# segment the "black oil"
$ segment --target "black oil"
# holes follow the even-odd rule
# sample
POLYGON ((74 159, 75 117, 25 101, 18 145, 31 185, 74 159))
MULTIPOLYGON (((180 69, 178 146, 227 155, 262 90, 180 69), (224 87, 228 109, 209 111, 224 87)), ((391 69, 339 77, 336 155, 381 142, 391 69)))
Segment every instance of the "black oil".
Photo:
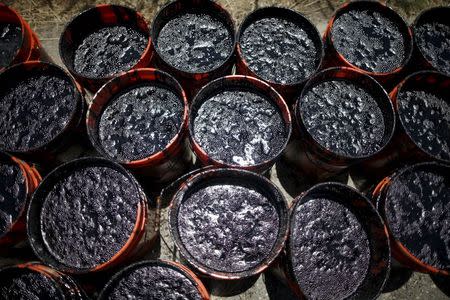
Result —
POLYGON ((265 80, 281 84, 291 84, 303 81, 311 75, 316 69, 318 65, 318 48, 313 37, 296 22, 283 18, 264 18, 256 21, 247 27, 244 31, 241 38, 240 43, 244 59, 252 71, 260 77, 265 80))
POLYGON ((193 120, 193 129, 195 139, 199 144, 212 158, 229 164, 245 166, 258 164, 274 158, 282 149, 288 135, 280 109, 263 96, 254 92, 245 90, 231 90, 221 92, 207 100, 200 106, 193 120))
POLYGON ((84 38, 77 47, 75 52, 73 65, 76 72, 86 77, 95 78, 110 76, 120 72, 130 70, 139 60, 147 46, 149 38, 146 34, 130 26, 110 26, 95 30, 84 38))
POLYGON ((200 300, 204 299, 200 295, 194 283, 182 273, 174 268, 162 265, 150 265, 137 268, 129 272, 125 275, 107 295, 107 299, 115 300, 124 299, 147 299, 170 300, 200 300))
POLYGON ((171 90, 162 86, 146 84, 134 87, 121 93, 112 100, 105 109, 100 118, 99 125, 99 137, 103 148, 111 158, 122 161, 126 161, 142 159, 165 149, 166 147, 179 131, 182 123, 184 108, 182 100, 171 90))
POLYGON ((279 228, 279 217, 276 209, 271 201, 258 191, 249 187, 228 183, 203 186, 195 191, 186 198, 179 208, 178 217, 178 229, 183 245, 187 250, 200 264, 221 272, 241 272, 257 266, 268 256, 276 241, 279 228))
POLYGON ((20 26, 16 24, 8 23, 0 23, 0 68, 6 67, 10 65, 14 58, 17 52, 21 45, 22 37, 22 31, 20 26))
POLYGON ((406 45, 401 31, 401 27, 390 17, 377 11, 371 10, 357 10, 355 9, 338 16, 335 20, 331 31, 331 35, 334 46, 338 52, 344 56, 344 58, 352 64, 364 70, 372 72, 381 72, 385 73, 393 71, 402 66, 406 53, 406 45))
POLYGON ((76 108, 77 101, 73 84, 68 78, 57 75, 43 74, 34 74, 32 75, 24 75, 24 78, 9 82, 0 93, 0 142, 0 149, 15 151, 25 151, 42 147, 59 135, 70 121, 73 112, 76 108))
POLYGON ((11 163, 0 163, 0 237, 7 233, 14 221, 16 221, 18 217, 24 208, 26 201, 26 182, 20 167, 11 163))
POLYGON ((232 33, 226 24, 221 20, 211 14, 203 13, 194 10, 175 17, 165 24, 159 33, 157 38, 156 45, 164 61, 173 67, 186 72, 199 73, 211 71, 222 65, 233 51, 233 40, 232 33))
POLYGON ((82 168, 75 171, 59 180, 49 192, 43 204, 41 214, 42 234, 46 246, 54 258, 70 267, 77 268, 91 268, 109 261, 125 244, 130 237, 136 222, 138 205, 140 200, 139 195, 132 182, 124 175, 108 167, 95 167, 82 168))
POLYGON ((291 234, 291 260, 295 277, 302 291, 308 299, 346 299, 354 293, 365 278, 368 271, 370 259, 370 249, 368 237, 362 225, 354 214, 346 207, 332 200, 318 197, 298 206, 293 215, 293 230, 291 234))
POLYGON ((14 271, 9 272, 4 270, 0 281, 0 299, 31 300, 38 300, 42 299, 55 300, 61 300, 65 299, 64 295, 61 292, 56 282, 49 277, 40 273, 26 269, 13 269, 14 271))
POLYGON ((450 180, 448 174, 444 174, 444 171, 438 172, 433 171, 431 168, 421 167, 420 169, 410 170, 396 177, 392 182, 387 193, 385 207, 386 216, 388 225, 395 239, 399 241, 416 257, 420 260, 439 269, 450 269, 450 180))
POLYGON ((405 129, 420 148, 434 157, 445 160, 450 160, 450 99, 446 99, 445 96, 440 95, 435 91, 420 89, 409 89, 400 91, 398 96, 399 108, 399 116, 405 129))
POLYGON ((360 85, 346 80, 330 80, 319 83, 310 89, 300 101, 300 106, 303 122, 306 128, 311 135, 320 145, 333 152, 342 155, 353 157, 358 157, 367 156, 376 153, 383 145, 383 139, 385 130, 385 124, 383 114, 374 97, 360 85))
POLYGON ((416 28, 415 36, 417 45, 427 60, 437 70, 450 75, 450 26, 446 24, 435 22, 431 22, 422 24, 416 28))

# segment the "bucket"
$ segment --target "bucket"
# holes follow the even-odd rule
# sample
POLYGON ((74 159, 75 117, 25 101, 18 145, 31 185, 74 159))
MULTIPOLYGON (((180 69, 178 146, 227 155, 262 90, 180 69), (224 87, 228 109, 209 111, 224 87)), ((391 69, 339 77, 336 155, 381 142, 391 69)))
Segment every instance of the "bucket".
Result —
POLYGON ((38 258, 54 268, 66 273, 81 274, 100 271, 117 266, 133 258, 139 257, 146 253, 156 242, 159 231, 159 222, 158 213, 149 209, 147 198, 139 185, 132 175, 119 165, 108 160, 99 158, 81 158, 67 163, 57 168, 45 178, 34 194, 29 207, 27 217, 27 229, 29 241, 34 252, 38 258))
POLYGON ((187 98, 182 88, 174 78, 167 73, 154 69, 137 69, 122 74, 105 84, 95 95, 87 113, 87 126, 89 137, 96 150, 104 156, 123 165, 138 174, 153 182, 168 183, 181 175, 192 166, 193 155, 190 150, 187 136, 188 132, 188 105, 187 98))
POLYGON ((261 173, 271 168, 279 158, 287 144, 291 133, 291 118, 289 110, 282 97, 271 87, 266 83, 256 78, 239 75, 233 75, 217 79, 209 83, 197 94, 192 103, 190 111, 189 122, 190 139, 192 148, 200 162, 204 165, 239 168, 261 173))
POLYGON ((118 5, 106 4, 101 4, 84 11, 73 18, 65 27, 59 40, 59 50, 62 61, 71 74, 78 80, 83 87, 94 93, 105 83, 122 72, 137 68, 148 67, 153 53, 150 47, 151 43, 148 24, 141 14, 130 8, 118 5))

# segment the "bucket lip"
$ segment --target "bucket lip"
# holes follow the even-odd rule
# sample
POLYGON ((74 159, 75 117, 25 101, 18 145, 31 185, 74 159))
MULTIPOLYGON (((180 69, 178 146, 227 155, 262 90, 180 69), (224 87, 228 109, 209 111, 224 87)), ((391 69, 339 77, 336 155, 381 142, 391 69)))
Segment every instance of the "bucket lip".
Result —
POLYGON ((48 266, 42 263, 38 262, 29 262, 27 263, 15 264, 4 266, 0 268, 0 278, 2 273, 7 273, 4 275, 8 276, 8 272, 18 272, 20 273, 25 272, 29 272, 33 273, 38 274, 45 277, 50 280, 55 289, 58 291, 59 296, 61 296, 64 300, 66 295, 64 291, 64 286, 53 277, 52 278, 51 273, 47 273, 46 271, 57 271, 52 269, 48 266), (40 270, 41 267, 44 270, 40 270))
POLYGON ((90 140, 95 149, 104 156, 113 161, 131 167, 149 163, 165 156, 165 152, 175 147, 184 136, 188 126, 189 106, 186 93, 178 81, 173 76, 166 72, 153 68, 138 68, 122 73, 105 83, 95 94, 92 101, 89 105, 86 116, 86 122, 87 132, 90 140), (102 94, 113 90, 112 88, 122 80, 120 79, 130 76, 134 76, 146 73, 159 75, 168 78, 174 82, 175 87, 173 88, 169 87, 170 90, 175 90, 175 92, 183 104, 182 120, 179 129, 166 146, 161 150, 147 155, 143 158, 131 160, 124 160, 113 157, 106 152, 102 145, 98 140, 98 133, 89 124, 90 120, 94 118, 101 118, 105 108, 111 103, 111 101, 125 89, 135 87, 143 83, 147 83, 159 82, 159 79, 151 80, 146 79, 130 85, 118 91, 112 95, 102 107, 101 113, 97 116, 93 110, 93 106, 96 105, 97 100, 102 94))
POLYGON ((381 1, 363 0, 359 0, 357 1, 349 1, 344 4, 335 11, 329 22, 329 32, 325 34, 331 42, 332 46, 341 60, 345 62, 346 65, 352 68, 371 76, 378 77, 396 74, 404 69, 411 59, 413 52, 414 45, 413 42, 413 35, 410 28, 404 18, 393 9, 387 5, 380 2, 381 1), (333 40, 331 32, 335 21, 338 16, 360 6, 367 6, 367 5, 379 11, 383 10, 388 13, 393 17, 397 19, 397 25, 403 27, 401 31, 405 44, 405 49, 407 50, 403 58, 402 64, 397 68, 388 72, 376 72, 363 69, 349 62, 334 46, 333 40))
POLYGON ((399 170, 390 177, 388 185, 382 191, 383 195, 378 195, 377 199, 378 209, 383 216, 390 237, 392 241, 393 248, 399 248, 403 255, 407 256, 409 261, 413 261, 415 265, 424 266, 429 272, 434 273, 438 273, 442 271, 448 275, 450 273, 450 269, 441 270, 436 267, 421 260, 413 254, 407 246, 398 237, 390 228, 390 221, 386 215, 387 208, 386 207, 386 201, 391 201, 390 193, 390 189, 391 183, 408 173, 413 173, 419 170, 430 170, 434 173, 442 173, 446 168, 450 172, 450 165, 436 161, 428 161, 407 166, 399 170))
POLYGON ((29 243, 35 255, 47 265, 55 269, 74 274, 81 274, 89 272, 97 271, 101 269, 109 267, 110 262, 118 259, 116 256, 121 253, 129 244, 131 239, 135 233, 136 225, 140 219, 139 213, 143 208, 141 204, 146 203, 147 199, 142 187, 131 173, 119 164, 107 159, 99 157, 83 157, 65 163, 57 167, 44 177, 42 181, 31 197, 26 216, 27 232, 29 243), (60 173, 62 173, 88 167, 97 167, 102 166, 113 170, 120 173, 130 181, 131 188, 136 192, 140 200, 136 209, 136 217, 133 231, 117 253, 106 262, 102 262, 94 266, 89 266, 75 267, 67 264, 56 259, 47 248, 42 236, 41 220, 40 215, 45 198, 48 193, 48 189, 55 185, 60 179, 60 173), (36 218, 33 218, 34 214, 37 214, 36 218), (47 256, 51 258, 51 260, 47 259, 47 256))
MULTIPOLYGON (((47 72, 47 69, 53 69, 57 73, 61 74, 69 81, 72 86, 74 96, 72 100, 74 105, 70 115, 67 120, 67 124, 55 136, 46 143, 39 146, 36 146, 25 149, 0 149, 1 150, 21 154, 36 152, 44 150, 50 144, 64 136, 67 132, 68 128, 72 126, 72 121, 75 117, 79 110, 80 106, 84 105, 84 97, 83 93, 80 89, 78 84, 75 80, 72 75, 63 68, 55 64, 50 62, 38 61, 27 61, 17 64, 13 65, 7 68, 0 72, 0 83, 3 76, 6 76, 8 72, 11 72, 25 68, 25 69, 30 68, 37 69, 44 74, 47 72)), ((29 74, 28 72, 24 72, 23 75, 29 74)))
MULTIPOLYGON (((237 168, 247 170, 262 170, 272 165, 279 159, 289 142, 292 132, 292 121, 290 112, 288 107, 282 96, 272 87, 264 81, 254 77, 243 75, 228 75, 211 81, 206 85, 202 87, 191 102, 188 121, 189 129, 189 138, 194 152, 208 158, 209 161, 218 166, 229 168, 237 168), (198 107, 210 98, 200 100, 200 96, 207 92, 212 85, 223 82, 231 81, 250 82, 253 86, 255 91, 261 91, 264 96, 264 98, 272 102, 280 111, 286 131, 285 140, 280 150, 271 158, 265 161, 260 162, 256 164, 245 165, 243 166, 236 164, 224 162, 223 160, 212 158, 200 145, 195 137, 194 130, 194 113, 196 113, 198 109, 194 111, 194 107, 198 107), (262 86, 268 90, 270 94, 261 90, 260 86, 262 86)), ((226 85, 222 90, 226 90, 226 85)), ((219 92, 222 91, 218 89, 219 92)))
MULTIPOLYGON (((388 234, 385 228, 384 222, 380 214, 370 200, 356 189, 343 183, 335 182, 323 182, 313 186, 295 198, 290 209, 289 230, 288 242, 286 247, 288 272, 299 288, 300 286, 293 272, 292 262, 290 257, 292 256, 292 242, 293 230, 295 223, 295 219, 293 215, 301 205, 311 200, 306 198, 317 190, 324 189, 330 193, 334 192, 336 195, 336 191, 330 190, 330 188, 339 189, 343 191, 347 190, 347 197, 351 195, 360 201, 364 202, 365 206, 354 208, 364 208, 374 217, 370 224, 376 227, 369 232, 368 226, 362 222, 361 215, 359 218, 354 210, 352 212, 363 227, 370 241, 369 245, 371 252, 370 256, 369 267, 366 271, 362 282, 349 297, 350 299, 358 293, 362 293, 363 299, 376 299, 381 293, 387 281, 391 266, 390 243, 388 234), (381 276, 382 280, 378 282, 376 290, 363 291, 364 289, 371 285, 375 276, 381 276), (373 240, 377 241, 377 248, 385 253, 373 254, 373 240), (371 274, 372 268, 378 274, 371 274), (372 222, 376 220, 376 224, 372 222)), ((352 207, 352 203, 348 199, 344 201, 339 201, 329 200, 344 205, 341 203, 348 203, 347 208, 352 207)))
POLYGON ((241 23, 236 33, 236 51, 237 55, 244 64, 251 75, 270 84, 289 87, 292 87, 304 84, 306 82, 320 70, 325 54, 323 42, 320 34, 317 28, 305 15, 290 8, 274 6, 264 7, 258 8, 247 15, 241 23), (241 38, 246 29, 255 21, 274 16, 278 16, 278 13, 286 13, 286 19, 289 19, 297 23, 304 22, 305 26, 312 30, 311 35, 315 35, 314 39, 317 38, 318 45, 320 45, 320 49, 319 53, 316 53, 316 58, 319 58, 313 71, 310 75, 302 79, 292 83, 282 83, 263 78, 253 71, 249 66, 241 47, 241 38), (299 20, 294 20, 296 18, 299 20))
MULTIPOLYGON (((420 12, 414 20, 410 27, 412 32, 412 37, 415 48, 418 50, 423 59, 435 69, 437 70, 435 66, 431 64, 431 62, 427 59, 426 58, 423 52, 421 47, 418 46, 417 41, 417 30, 422 24, 423 26, 423 18, 426 18, 430 13, 431 15, 435 12, 444 11, 448 11, 446 12, 450 13, 450 6, 446 6, 440 5, 442 6, 436 6, 428 8, 420 12)), ((450 77, 450 73, 442 72, 444 71, 440 70, 438 71, 446 75, 450 77)), ((446 23, 450 24, 450 20, 448 18, 446 23)))
POLYGON ((130 273, 141 268, 158 266, 174 270, 182 275, 189 280, 203 300, 209 300, 209 295, 206 288, 197 276, 193 272, 183 265, 177 262, 164 259, 157 259, 153 260, 146 260, 137 262, 127 266, 114 274, 108 281, 102 289, 98 297, 99 300, 107 300, 112 289, 118 285, 121 281, 125 277, 130 273))
POLYGON ((271 265, 281 252, 284 247, 288 234, 288 228, 289 214, 287 201, 279 189, 268 179, 261 175, 245 170, 233 168, 207 168, 191 176, 184 181, 173 196, 169 209, 169 220, 170 232, 180 253, 187 261, 189 266, 201 274, 208 277, 221 280, 234 280, 252 277, 261 273, 271 265), (223 178, 225 182, 231 179, 240 179, 254 186, 258 185, 266 189, 265 194, 276 208, 279 219, 277 239, 271 249, 263 260, 257 265, 243 271, 231 272, 218 271, 206 266, 186 249, 179 235, 178 224, 178 213, 182 203, 185 199, 186 193, 191 189, 213 178, 218 179, 223 178))
POLYGON ((23 18, 21 16, 18 12, 9 6, 3 3, 0 3, 0 10, 4 10, 8 11, 13 15, 14 15, 18 22, 19 22, 21 30, 21 39, 18 45, 19 46, 14 55, 14 56, 11 61, 9 66, 5 67, 0 67, 0 72, 13 65, 14 65, 17 60, 17 58, 24 43, 26 31, 23 18))
POLYGON ((155 53, 163 63, 165 67, 169 69, 171 73, 178 73, 187 78, 196 78, 198 75, 211 74, 222 69, 232 61, 234 56, 237 42, 235 33, 236 24, 230 13, 221 5, 215 1, 203 0, 174 0, 165 4, 155 15, 152 21, 150 35, 155 53), (166 62, 161 54, 157 43, 158 37, 160 32, 156 30, 156 21, 165 11, 170 9, 173 6, 180 3, 189 4, 193 6, 187 8, 189 9, 197 9, 201 7, 199 4, 203 4, 211 8, 210 12, 214 17, 215 12, 219 12, 225 16, 232 26, 229 26, 223 22, 229 30, 230 36, 232 40, 232 46, 228 55, 221 65, 207 71, 195 72, 179 69, 166 62), (195 3, 199 3, 197 5, 193 5, 195 3))
MULTIPOLYGON (((426 70, 415 72, 409 75, 402 80, 396 87, 397 91, 395 97, 395 102, 394 106, 398 116, 397 124, 401 126, 408 137, 418 149, 427 154, 427 155, 440 162, 448 164, 450 163, 450 159, 445 159, 438 157, 434 154, 432 154, 426 149, 418 144, 411 134, 408 127, 406 126, 402 117, 400 117, 401 113, 400 107, 400 103, 402 100, 402 98, 399 98, 400 93, 408 89, 407 84, 412 80, 418 78, 423 80, 424 77, 440 77, 444 80, 448 81, 450 84, 450 76, 438 71, 426 70)), ((448 98, 447 101, 450 105, 450 101, 448 98)))
MULTIPOLYGON (((135 14, 146 24, 147 29, 149 26, 147 21, 143 15, 139 12, 132 8, 123 5, 113 4, 97 4, 99 5, 92 6, 78 13, 69 20, 64 26, 59 39, 58 44, 58 51, 61 59, 65 67, 75 76, 80 78, 84 80, 107 81, 112 79, 122 73, 128 70, 120 71, 116 73, 109 75, 97 77, 88 75, 84 75, 78 72, 73 68, 71 63, 65 60, 65 56, 63 52, 64 35, 67 31, 72 25, 75 20, 82 17, 87 13, 93 11, 97 9, 101 9, 107 7, 114 7, 126 10, 135 14)), ((147 39, 147 43, 146 47, 142 52, 140 57, 136 63, 130 69, 134 69, 139 63, 147 54, 151 52, 151 37, 147 30, 145 32, 139 31, 145 34, 147 39)), ((120 24, 119 22, 116 24, 120 24)))
POLYGON ((9 228, 7 228, 5 232, 0 232, 0 240, 6 236, 7 236, 10 231, 14 225, 21 217, 21 216, 25 215, 26 211, 27 198, 28 198, 31 191, 28 183, 28 179, 24 171, 12 155, 0 150, 0 166, 4 163, 13 165, 19 169, 24 180, 24 182, 20 184, 23 185, 24 191, 23 197, 24 198, 20 199, 20 203, 22 204, 19 212, 16 218, 12 220, 12 221, 9 228))
MULTIPOLYGON (((296 117, 297 126, 306 130, 302 130, 320 149, 334 156, 348 160, 356 159, 361 160, 367 159, 383 151, 390 143, 394 135, 397 123, 394 106, 391 101, 389 95, 379 82, 364 72, 347 67, 331 67, 323 70, 313 75, 305 85, 295 103, 294 110, 294 114, 296 117), (340 70, 347 72, 357 74, 366 80, 370 81, 382 96, 383 100, 388 106, 390 116, 392 120, 392 126, 388 128, 389 132, 382 146, 376 151, 367 155, 353 156, 345 154, 341 154, 326 148, 312 135, 304 124, 303 119, 303 111, 300 109, 302 100, 310 89, 316 85, 315 80, 321 76, 328 76, 328 80, 342 80, 331 75, 340 70), (326 74, 330 72, 330 76, 326 74)), ((358 81, 348 79, 348 81, 358 84, 358 81)), ((380 107, 379 101, 377 101, 377 106, 380 107)), ((324 82, 327 80, 322 80, 319 82, 324 82)), ((367 91, 365 85, 363 88, 367 91)))

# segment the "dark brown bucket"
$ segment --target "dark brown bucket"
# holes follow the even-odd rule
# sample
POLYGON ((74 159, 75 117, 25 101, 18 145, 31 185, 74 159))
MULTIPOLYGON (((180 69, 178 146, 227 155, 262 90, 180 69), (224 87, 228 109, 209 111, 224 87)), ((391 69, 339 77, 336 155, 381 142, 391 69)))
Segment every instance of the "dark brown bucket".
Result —
POLYGON ((295 133, 284 154, 284 158, 299 172, 306 175, 313 181, 321 181, 345 171, 353 164, 369 158, 382 150, 388 143, 393 135, 395 124, 395 116, 393 107, 388 95, 379 83, 364 73, 348 68, 331 68, 320 72, 311 78, 306 84, 295 106, 295 133), (369 100, 373 101, 372 108, 363 111, 358 107, 370 104, 369 100), (384 123, 384 130, 378 125, 380 117, 384 123), (357 110, 362 111, 358 116, 361 120, 355 118, 357 110), (350 148, 357 144, 361 145, 357 149, 350 148), (341 142, 345 134, 348 141, 341 142), (347 97, 346 101, 339 104, 340 99, 344 99, 347 97), (325 116, 325 109, 327 105, 328 117, 325 116), (328 91, 329 96, 324 96, 324 91, 328 91), (347 129, 353 127, 353 132, 347 129))
POLYGON ((432 163, 421 163, 404 168, 383 179, 372 192, 372 198, 385 222, 390 236, 393 257, 404 266, 420 272, 449 276, 450 269, 449 250, 444 245, 448 245, 450 231, 448 227, 450 186, 450 167, 433 161, 432 163))
POLYGON ((414 72, 393 89, 390 96, 397 114, 396 130, 389 145, 378 154, 353 169, 353 175, 361 188, 366 188, 377 183, 384 177, 389 175, 396 169, 405 165, 419 162, 436 160, 450 165, 450 138, 449 134, 450 128, 450 77, 438 72, 428 71, 414 72))
POLYGON ((157 67, 173 75, 182 85, 190 100, 200 88, 212 80, 222 76, 231 74, 232 67, 234 62, 235 38, 235 26, 232 17, 224 8, 214 1, 202 0, 179 0, 167 3, 157 14, 152 23, 152 48, 154 52, 154 62, 157 67), (214 24, 214 29, 204 32, 199 27, 209 23, 214 24), (215 45, 203 50, 201 43, 215 43, 215 45), (202 57, 198 59, 196 54, 191 53, 191 47, 195 49, 202 57), (209 36, 209 40, 198 40, 200 36, 209 36), (176 42, 186 45, 190 49, 184 49, 176 42), (186 56, 177 58, 174 54, 180 55, 180 52, 186 56), (171 27, 181 27, 171 32, 171 27), (219 44, 222 49, 215 49, 219 44), (179 48, 169 48, 170 46, 177 47, 179 48), (202 16, 198 19, 194 16, 202 16), (191 35, 182 34, 187 32, 191 35))
POLYGON ((250 13, 241 24, 237 33, 237 56, 236 73, 255 77, 268 83, 282 95, 287 102, 293 103, 307 80, 319 69, 324 54, 322 40, 315 26, 304 16, 293 10, 280 7, 264 7, 250 13))
POLYGON ((157 260, 153 261, 144 261, 133 264, 127 267, 114 275, 104 288, 98 298, 100 300, 107 300, 120 299, 125 295, 142 299, 160 299, 176 294, 178 299, 192 299, 209 300, 210 297, 205 287, 198 277, 193 272, 183 265, 176 262, 165 260, 157 260))
POLYGON ((414 45, 413 57, 411 60, 412 69, 419 70, 428 69, 438 71, 450 76, 450 52, 449 48, 450 38, 450 20, 448 16, 450 15, 450 7, 446 6, 442 6, 438 7, 435 7, 425 10, 418 15, 411 27, 413 33, 414 45))
POLYGON ((114 267, 130 260, 141 256, 151 249, 155 243, 159 234, 159 217, 157 211, 149 209, 148 200, 135 178, 121 166, 108 160, 99 158, 84 158, 69 162, 59 167, 47 176, 35 192, 31 201, 27 216, 27 228, 29 241, 37 257, 56 269, 69 273, 80 273, 96 272, 114 267))
POLYGON ((326 68, 336 66, 350 67, 373 77, 390 90, 405 74, 405 68, 412 54, 413 47, 412 34, 408 26, 401 16, 387 6, 377 1, 349 1, 338 9, 330 20, 324 35, 325 57, 323 66, 326 68), (371 38, 375 36, 379 44, 389 45, 389 49, 370 48, 364 41, 364 33, 370 31, 371 38), (352 14, 352 18, 348 20, 348 14, 352 14), (380 61, 373 61, 376 56, 380 61), (369 54, 367 61, 363 58, 369 54), (371 24, 367 24, 370 19, 371 24))
POLYGON ((81 300, 88 299, 85 294, 75 281, 70 276, 66 275, 38 262, 33 262, 10 266, 0 269, 0 298, 5 299, 24 299, 30 297, 39 297, 39 299, 53 299, 76 300, 81 300))
POLYGON ((190 176, 185 182, 181 183, 178 190, 174 196, 169 211, 169 219, 170 229, 176 245, 187 265, 199 275, 212 294, 224 296, 235 295, 242 292, 251 286, 262 272, 268 268, 282 250, 287 234, 288 209, 286 200, 276 186, 263 176, 246 171, 234 169, 208 169, 190 176), (215 224, 220 227, 212 226, 216 215, 221 221, 215 224), (196 234, 186 234, 192 231, 196 234))
POLYGON ((86 139, 86 130, 84 124, 84 116, 86 109, 86 104, 84 98, 84 93, 74 79, 62 68, 54 64, 35 61, 30 61, 7 68, 0 75, 0 84, 3 88, 0 92, 0 107, 3 118, 0 122, 0 131, 2 142, 0 142, 0 150, 7 151, 24 158, 29 161, 35 161, 53 165, 58 158, 56 157, 63 152, 73 144, 86 139))
POLYGON ((130 8, 118 5, 100 4, 77 15, 68 23, 62 33, 59 43, 59 50, 62 61, 69 71, 80 83, 83 87, 94 93, 105 83, 120 73, 131 69, 147 67, 152 57, 151 42, 148 24, 141 14, 130 8), (95 53, 91 53, 94 49, 99 50, 95 53))
POLYGON ((239 75, 231 75, 214 80, 200 90, 192 102, 189 119, 189 126, 191 145, 193 150, 200 162, 204 165, 239 168, 261 173, 271 168, 280 157, 289 140, 292 128, 289 110, 280 94, 266 83, 256 78, 239 75))
MULTIPOLYGON (((174 78, 167 73, 154 69, 137 69, 122 74, 105 84, 95 95, 87 113, 87 126, 89 137, 96 150, 104 156, 121 164, 149 180, 155 182, 169 182, 180 176, 193 165, 193 155, 189 147, 188 134, 188 104, 186 95, 182 88, 174 78), (132 99, 123 97, 142 88, 147 88, 146 93, 142 92, 146 99, 153 99, 147 105, 154 110, 157 105, 161 106, 166 105, 163 111, 158 110, 147 116, 147 123, 155 122, 154 131, 162 139, 167 139, 167 143, 158 150, 150 153, 147 149, 154 145, 133 144, 133 136, 129 133, 122 133, 131 135, 128 137, 120 136, 121 144, 115 146, 122 149, 132 149, 139 148, 142 152, 139 157, 130 158, 126 157, 120 157, 107 150, 105 144, 106 140, 102 142, 100 135, 100 127, 105 111, 114 104, 118 103, 119 97, 121 102, 132 99), (170 103, 176 106, 180 110, 170 119, 161 119, 164 123, 156 123, 156 118, 167 114, 172 107, 170 103), (176 126, 172 124, 175 119, 179 122, 177 130, 172 129, 176 126), (161 135, 169 131, 173 136, 161 135), (158 88, 158 90, 148 90, 151 88, 158 88), (154 92, 156 96, 147 93, 154 92), (169 103, 164 105, 163 101, 169 103), (180 103, 171 103, 176 101, 180 103)), ((118 118, 124 122, 119 124, 121 128, 127 126, 131 123, 131 119, 125 119, 124 112, 115 114, 111 122, 119 122, 118 118)), ((136 92, 135 103, 127 106, 133 111, 139 111, 137 104, 141 104, 144 100, 140 92, 136 92), (131 107, 136 104, 136 108, 131 107)), ((150 139, 149 135, 145 136, 142 130, 140 135, 134 139, 145 138, 150 139)), ((138 126, 145 124, 141 122, 139 125, 135 125, 134 130, 139 131, 138 126)), ((159 139, 152 142, 160 143, 159 139)), ((121 134, 117 130, 114 134, 121 134)), ((142 114, 136 117, 143 118, 142 114)), ((133 117, 131 112, 128 117, 133 117)), ((115 109, 120 110, 120 106, 115 109)))
POLYGON ((49 61, 49 58, 36 35, 32 30, 27 22, 16 11, 2 3, 0 3, 0 34, 5 30, 4 26, 8 27, 7 32, 0 42, 0 50, 1 54, 0 63, 0 71, 9 66, 27 61, 40 60, 44 60, 49 61))
POLYGON ((39 173, 34 166, 30 165, 23 161, 6 153, 0 151, 0 197, 3 201, 0 201, 1 220, 0 241, 0 254, 9 247, 14 245, 26 239, 26 211, 32 194, 39 184, 42 179, 39 173))
POLYGON ((324 297, 329 298, 331 294, 333 299, 374 299, 378 297, 383 289, 389 273, 390 265, 390 252, 388 236, 383 221, 370 201, 356 190, 343 184, 330 182, 316 185, 295 199, 290 212, 290 231, 286 250, 287 254, 285 262, 281 264, 282 270, 276 274, 284 273, 285 279, 289 285, 300 299, 320 299, 324 297))

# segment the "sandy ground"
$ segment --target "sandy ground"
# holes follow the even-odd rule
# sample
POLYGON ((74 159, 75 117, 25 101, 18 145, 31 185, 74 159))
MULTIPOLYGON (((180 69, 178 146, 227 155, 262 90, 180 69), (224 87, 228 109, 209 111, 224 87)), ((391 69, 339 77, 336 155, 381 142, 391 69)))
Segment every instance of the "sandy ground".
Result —
MULTIPOLYGON (((53 0, 7 0, 6 4, 10 5, 21 13, 38 35, 44 47, 57 65, 62 65, 58 52, 58 42, 60 34, 64 26, 73 16, 96 3, 104 3, 104 1, 76 0, 59 1, 53 0)), ((306 16, 316 25, 320 32, 323 32, 328 20, 332 15, 334 10, 345 1, 339 0, 300 0, 296 1, 290 0, 218 0, 221 4, 229 10, 238 25, 245 15, 256 8, 273 5, 289 7, 298 11, 306 16)), ((428 275, 414 273, 408 282, 401 288, 393 292, 383 294, 379 299, 428 299, 433 300, 448 299, 433 283, 428 275)), ((289 299, 283 292, 280 285, 275 284, 275 289, 270 278, 261 276, 253 287, 242 294, 227 299, 261 299, 289 299)), ((450 0, 412 0, 392 1, 386 3, 395 9, 410 23, 421 9, 433 6, 450 4, 450 0)), ((295 175, 290 173, 280 164, 271 171, 271 178, 283 191, 290 202, 301 190, 302 183, 297 181, 295 175)), ((160 0, 125 0, 108 2, 130 6, 143 13, 147 20, 151 21, 157 11, 166 1, 160 0)), ((161 228, 162 240, 160 258, 173 259, 177 255, 170 237, 167 224, 167 212, 164 208, 162 212, 161 228)), ((220 297, 213 297, 213 299, 225 299, 220 297)))

